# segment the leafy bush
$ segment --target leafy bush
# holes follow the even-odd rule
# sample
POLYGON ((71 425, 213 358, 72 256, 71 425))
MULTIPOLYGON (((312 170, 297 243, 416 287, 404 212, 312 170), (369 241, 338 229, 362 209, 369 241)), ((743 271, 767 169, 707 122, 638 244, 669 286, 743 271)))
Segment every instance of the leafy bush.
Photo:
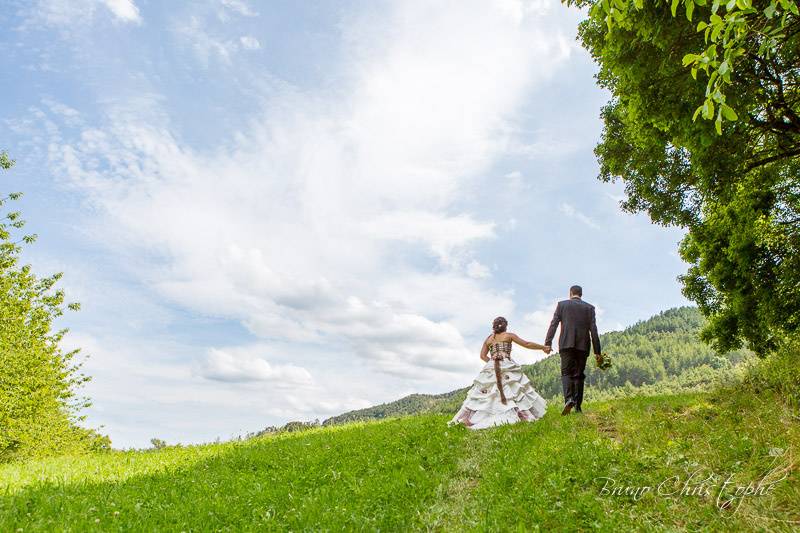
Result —
MULTIPOLYGON (((79 372, 81 364, 73 362, 79 350, 63 353, 59 344, 67 329, 52 331, 53 321, 64 313, 64 292, 52 289, 63 274, 59 273, 40 279, 33 273, 30 265, 19 266, 21 243, 33 243, 36 235, 25 235, 16 241, 14 233, 25 225, 18 212, 10 211, 0 221, 0 462, 20 458, 91 449, 103 449, 111 446, 108 438, 78 426, 80 409, 89 405, 88 399, 76 397, 75 390, 90 378, 79 372)), ((3 152, 0 156, 0 167, 7 171, 14 163, 3 152)), ((13 193, 0 199, 0 207, 21 197, 21 193, 13 193)), ((69 309, 79 309, 78 304, 68 304, 69 309)))
POLYGON ((255 433, 248 433, 244 438, 254 438, 272 434, 301 432, 320 427, 321 423, 317 418, 313 421, 292 421, 288 422, 282 426, 269 426, 255 433))
POLYGON ((744 384, 756 393, 766 390, 774 390, 794 409, 800 408, 800 367, 797 363, 800 359, 800 334, 785 340, 780 347, 765 359, 753 362, 749 367, 744 379, 744 384))

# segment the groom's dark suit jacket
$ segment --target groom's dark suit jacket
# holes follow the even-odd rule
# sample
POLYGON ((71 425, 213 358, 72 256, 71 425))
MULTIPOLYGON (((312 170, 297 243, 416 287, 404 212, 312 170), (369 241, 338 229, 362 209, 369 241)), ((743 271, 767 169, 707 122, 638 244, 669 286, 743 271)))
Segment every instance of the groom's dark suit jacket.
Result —
POLYGON ((601 347, 596 325, 595 308, 590 304, 578 298, 573 298, 559 302, 556 309, 545 339, 545 345, 551 346, 557 327, 561 323, 561 330, 559 338, 559 352, 568 349, 573 349, 589 353, 590 341, 596 355, 601 353, 601 347))

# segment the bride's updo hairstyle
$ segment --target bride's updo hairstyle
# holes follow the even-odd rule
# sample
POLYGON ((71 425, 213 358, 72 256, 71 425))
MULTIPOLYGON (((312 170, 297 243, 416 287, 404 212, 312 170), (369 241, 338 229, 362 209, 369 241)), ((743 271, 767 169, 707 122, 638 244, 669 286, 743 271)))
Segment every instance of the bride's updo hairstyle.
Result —
POLYGON ((492 326, 492 328, 495 334, 506 332, 507 327, 508 323, 504 317, 501 316, 494 319, 492 326))

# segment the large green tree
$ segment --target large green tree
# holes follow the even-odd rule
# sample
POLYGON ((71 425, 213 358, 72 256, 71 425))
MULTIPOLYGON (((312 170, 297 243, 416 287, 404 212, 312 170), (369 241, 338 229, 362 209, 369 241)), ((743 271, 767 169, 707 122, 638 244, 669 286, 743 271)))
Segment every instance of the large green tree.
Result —
MULTIPOLYGON (((74 362, 79 349, 64 353, 59 344, 67 329, 53 331, 53 321, 64 313, 64 292, 54 288, 62 273, 42 278, 36 276, 29 265, 20 265, 21 244, 35 241, 36 235, 16 236, 24 225, 18 211, 7 211, 0 220, 0 462, 18 458, 88 449, 107 448, 110 444, 108 439, 77 425, 82 419, 79 411, 88 405, 88 399, 77 396, 76 390, 90 378, 80 373, 80 363, 74 362)), ((9 170, 14 163, 5 152, 0 152, 0 170, 9 170)), ((21 193, 12 193, 0 199, 0 208, 21 197, 21 193)), ((78 309, 78 304, 68 304, 71 309, 78 309)))
POLYGON ((579 26, 579 38, 600 67, 596 80, 611 93, 611 99, 601 112, 605 130, 595 152, 599 160, 601 181, 622 180, 627 195, 621 207, 628 212, 646 212, 657 224, 682 226, 688 230, 679 251, 690 267, 682 278, 684 294, 696 302, 708 320, 702 336, 721 351, 740 347, 745 340, 759 355, 775 349, 786 335, 800 328, 800 78, 800 25, 794 2, 728 2, 637 0, 568 1, 588 9, 589 16, 579 26))

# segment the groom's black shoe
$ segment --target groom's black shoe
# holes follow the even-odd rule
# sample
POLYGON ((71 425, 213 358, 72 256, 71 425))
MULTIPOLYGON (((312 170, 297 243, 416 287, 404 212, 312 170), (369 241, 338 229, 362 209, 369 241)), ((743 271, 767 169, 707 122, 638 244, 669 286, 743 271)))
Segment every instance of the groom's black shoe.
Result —
POLYGON ((566 402, 563 409, 561 414, 562 416, 567 415, 569 414, 575 405, 574 401, 571 400, 566 402))

